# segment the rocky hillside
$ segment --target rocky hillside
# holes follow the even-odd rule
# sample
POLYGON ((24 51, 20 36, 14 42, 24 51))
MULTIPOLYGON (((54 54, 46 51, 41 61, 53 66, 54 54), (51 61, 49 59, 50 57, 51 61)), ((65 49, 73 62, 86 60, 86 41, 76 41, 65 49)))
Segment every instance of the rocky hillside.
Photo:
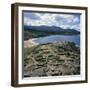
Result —
POLYGON ((24 51, 24 77, 36 77, 51 76, 56 76, 71 75, 79 75, 80 73, 80 48, 75 45, 75 43, 71 42, 59 42, 55 43, 49 43, 47 44, 34 46, 30 48, 25 48, 24 51))

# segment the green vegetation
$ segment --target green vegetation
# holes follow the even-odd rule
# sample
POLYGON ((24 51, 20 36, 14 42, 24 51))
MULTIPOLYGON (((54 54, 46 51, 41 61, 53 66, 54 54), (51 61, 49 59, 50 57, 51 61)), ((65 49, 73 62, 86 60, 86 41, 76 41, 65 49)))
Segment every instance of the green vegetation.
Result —
POLYGON ((80 73, 80 48, 78 47, 76 47, 75 43, 71 42, 60 42, 55 43, 51 43, 40 45, 34 46, 30 48, 24 48, 24 77, 33 77, 48 76, 55 76, 70 75, 79 75, 80 73))
POLYGON ((50 35, 51 34, 46 32, 35 30, 24 30, 24 40, 27 40, 31 38, 35 38, 42 37, 50 35))
POLYGON ((39 30, 27 29, 28 30, 24 30, 24 40, 27 40, 31 38, 35 38, 47 36, 52 35, 71 35, 80 34, 78 33, 73 32, 75 33, 73 33, 68 30, 66 30, 68 31, 64 30, 60 32, 55 31, 57 32, 53 31, 50 30, 48 31, 39 30))

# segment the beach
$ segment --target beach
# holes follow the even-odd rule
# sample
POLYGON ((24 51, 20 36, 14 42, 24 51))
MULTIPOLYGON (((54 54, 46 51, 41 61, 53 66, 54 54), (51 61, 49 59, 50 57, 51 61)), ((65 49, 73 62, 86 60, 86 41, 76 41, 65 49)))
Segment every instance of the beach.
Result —
POLYGON ((33 46, 40 45, 34 41, 37 39, 28 39, 30 40, 25 40, 24 43, 24 48, 28 48, 33 46))

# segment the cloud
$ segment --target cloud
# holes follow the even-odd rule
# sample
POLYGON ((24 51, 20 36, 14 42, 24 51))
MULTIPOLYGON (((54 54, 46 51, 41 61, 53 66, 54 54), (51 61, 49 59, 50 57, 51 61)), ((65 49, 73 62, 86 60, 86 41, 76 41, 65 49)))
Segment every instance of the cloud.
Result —
POLYGON ((52 26, 56 26, 61 27, 65 29, 68 28, 73 29, 80 30, 80 15, 78 14, 58 14, 44 13, 29 12, 27 14, 25 11, 24 16, 24 24, 27 25, 38 26, 43 25, 52 26))
POLYGON ((24 17, 27 17, 29 19, 36 20, 40 20, 40 17, 37 15, 33 13, 25 12, 24 15, 24 17))
POLYGON ((69 15, 61 14, 63 15, 59 15, 55 17, 55 20, 64 25, 71 24, 75 24, 80 23, 80 19, 79 16, 73 15, 69 15))
POLYGON ((79 31, 80 31, 80 24, 74 24, 76 25, 72 25, 71 28, 71 29, 75 29, 79 31))

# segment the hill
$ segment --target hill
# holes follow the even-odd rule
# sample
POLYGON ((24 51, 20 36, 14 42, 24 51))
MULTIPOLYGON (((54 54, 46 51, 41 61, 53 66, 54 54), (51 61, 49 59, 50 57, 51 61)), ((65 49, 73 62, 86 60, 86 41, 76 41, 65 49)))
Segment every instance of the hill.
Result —
POLYGON ((73 35, 80 34, 80 32, 76 30, 72 29, 63 29, 59 27, 53 26, 24 26, 24 40, 28 40, 30 38, 36 38, 50 35, 73 35))
POLYGON ((24 48, 24 77, 34 77, 49 76, 57 76, 72 75, 79 75, 80 73, 80 48, 75 45, 75 43, 71 42, 58 42, 56 43, 51 43, 40 45, 34 46, 31 48, 24 48))

